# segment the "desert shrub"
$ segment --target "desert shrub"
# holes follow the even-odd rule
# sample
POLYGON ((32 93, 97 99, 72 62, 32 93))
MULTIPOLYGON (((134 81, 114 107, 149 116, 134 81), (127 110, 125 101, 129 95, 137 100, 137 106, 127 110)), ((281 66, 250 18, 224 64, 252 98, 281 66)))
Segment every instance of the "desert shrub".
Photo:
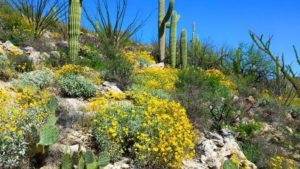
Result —
POLYGON ((18 11, 19 15, 20 15, 27 21, 30 26, 33 33, 33 37, 36 38, 40 38, 44 32, 52 26, 53 26, 63 17, 67 4, 58 0, 43 0, 27 1, 13 0, 9 0, 8 3, 11 7, 18 11))
POLYGON ((109 150, 113 159, 115 159, 125 154, 132 156, 139 167, 147 167, 180 168, 182 164, 182 160, 192 158, 194 155, 195 134, 189 121, 185 113, 185 109, 178 103, 163 99, 159 99, 146 94, 128 96, 135 105, 127 106, 112 106, 107 99, 103 99, 99 98, 92 102, 92 111, 97 113, 93 126, 93 132, 102 150, 109 150))
POLYGON ((258 122, 249 122, 245 124, 241 123, 240 123, 232 128, 233 130, 234 131, 238 133, 239 135, 238 137, 242 139, 245 139, 250 137, 256 134, 260 130, 261 126, 258 122))
POLYGON ((133 69, 133 64, 124 57, 117 54, 113 57, 105 58, 104 60, 106 72, 105 71, 104 77, 109 80, 112 81, 116 82, 121 88, 124 88, 130 84, 132 80, 132 76, 134 68, 133 69))
POLYGON ((134 84, 129 88, 129 89, 128 93, 132 93, 141 94, 146 93, 151 95, 152 96, 163 99, 171 99, 171 94, 162 89, 154 89, 148 88, 142 85, 134 84))
POLYGON ((17 88, 22 89, 27 86, 35 86, 41 89, 45 88, 51 85, 51 84, 54 80, 54 75, 52 71, 48 69, 43 69, 45 70, 38 70, 21 74, 19 77, 19 79, 15 80, 14 83, 17 88))
POLYGON ((15 44, 20 44, 25 41, 30 39, 33 37, 33 33, 30 25, 28 21, 28 20, 21 16, 19 12, 12 8, 8 4, 4 2, 0 2, 0 39, 3 39, 8 40, 14 43, 15 44))
POLYGON ((253 163, 257 164, 258 162, 262 157, 263 151, 262 153, 261 145, 258 144, 245 142, 244 144, 243 142, 241 147, 243 152, 249 161, 253 162, 253 163))
POLYGON ((153 58, 149 53, 150 52, 144 51, 125 51, 124 53, 123 51, 123 56, 129 60, 132 64, 139 66, 148 66, 155 63, 154 59, 153 58))
POLYGON ((164 69, 152 67, 146 67, 141 69, 135 73, 133 82, 134 84, 143 86, 147 89, 156 90, 162 90, 168 92, 176 91, 175 90, 175 83, 177 79, 177 70, 172 68, 164 68, 164 69))
POLYGON ((70 74, 66 74, 68 75, 61 76, 58 80, 58 84, 63 93, 67 96, 74 97, 81 97, 88 98, 94 96, 96 93, 96 89, 92 81, 91 81, 84 77, 80 75, 70 74))
MULTIPOLYGON (((210 70, 204 71, 201 69, 190 68, 179 71, 178 78, 176 82, 177 91, 176 93, 176 97, 188 111, 191 118, 195 119, 197 116, 217 118, 217 116, 221 115, 225 113, 221 108, 226 108, 226 113, 232 114, 230 103, 228 103, 232 96, 232 92, 235 92, 234 86, 232 82, 225 77, 222 73, 216 70, 210 70)), ((206 119, 203 124, 208 123, 206 119)))
POLYGON ((297 168, 296 163, 294 160, 286 158, 282 156, 275 156, 271 158, 270 161, 269 167, 273 169, 283 169, 281 168, 295 169, 297 168))
POLYGON ((14 73, 14 71, 11 66, 11 63, 8 58, 4 55, 1 55, 0 53, 0 80, 2 80, 6 81, 13 77, 14 73))
POLYGON ((55 76, 58 80, 61 77, 72 74, 76 75, 80 75, 83 76, 91 81, 96 84, 100 84, 102 81, 100 73, 91 68, 87 67, 83 67, 79 65, 69 64, 67 64, 60 68, 59 70, 55 71, 55 76))
POLYGON ((35 140, 35 136, 38 135, 37 131, 45 122, 48 117, 55 112, 55 105, 49 103, 53 100, 51 95, 45 91, 39 91, 31 87, 27 87, 20 91, 18 90, 12 91, 9 89, 4 88, 0 88, 0 119, 1 117, 0 126, 0 168, 18 168, 21 162, 26 156, 29 150, 29 147, 35 145, 38 140, 35 140))

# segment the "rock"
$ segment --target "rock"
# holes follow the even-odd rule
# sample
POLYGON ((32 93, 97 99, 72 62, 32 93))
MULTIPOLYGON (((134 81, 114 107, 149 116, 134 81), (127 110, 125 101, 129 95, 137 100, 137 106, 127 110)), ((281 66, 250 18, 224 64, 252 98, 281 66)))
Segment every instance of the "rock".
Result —
POLYGON ((97 90, 102 94, 104 94, 110 91, 110 92, 124 94, 124 92, 120 89, 117 87, 116 83, 106 81, 100 86, 96 86, 97 90))
POLYGON ((287 126, 285 127, 286 131, 288 131, 290 135, 293 135, 294 131, 293 133, 293 129, 287 126))
POLYGON ((239 159, 241 159, 241 163, 247 163, 250 167, 250 169, 255 169, 257 168, 252 162, 248 161, 243 153, 240 148, 238 144, 235 140, 233 135, 229 130, 225 129, 221 130, 221 135, 216 133, 208 133, 206 134, 204 139, 199 142, 196 147, 197 155, 201 158, 199 159, 200 163, 201 164, 196 164, 198 165, 202 164, 203 165, 207 165, 207 168, 221 169, 225 161, 234 154, 238 156, 239 159))
POLYGON ((86 106, 87 108, 87 103, 82 100, 74 98, 63 98, 57 97, 58 103, 58 109, 57 113, 58 119, 58 123, 64 127, 69 128, 77 124, 82 125, 86 122, 90 121, 92 118, 93 117, 91 113, 85 112, 86 106))
POLYGON ((130 163, 130 159, 126 158, 123 158, 122 160, 113 164, 110 164, 104 167, 103 169, 123 169, 136 168, 134 167, 129 165, 128 163, 130 163))
POLYGON ((292 155, 293 159, 294 159, 298 161, 300 160, 300 154, 294 154, 292 155))
POLYGON ((1 41, 0 46, 1 50, 0 52, 1 54, 10 55, 14 55, 14 56, 18 55, 22 55, 24 53, 23 50, 22 50, 16 46, 11 43, 10 41, 5 41, 7 42, 3 43, 1 41))
POLYGON ((153 64, 149 65, 149 67, 158 68, 159 68, 163 69, 165 66, 165 65, 162 61, 162 63, 153 64))
POLYGON ((239 97, 235 95, 234 94, 233 101, 235 103, 239 101, 239 97))
POLYGON ((255 104, 256 101, 254 97, 252 96, 250 96, 245 100, 252 104, 255 104))
POLYGON ((201 163, 195 160, 184 160, 183 163, 183 165, 182 169, 208 169, 208 168, 205 164, 201 164, 201 163))

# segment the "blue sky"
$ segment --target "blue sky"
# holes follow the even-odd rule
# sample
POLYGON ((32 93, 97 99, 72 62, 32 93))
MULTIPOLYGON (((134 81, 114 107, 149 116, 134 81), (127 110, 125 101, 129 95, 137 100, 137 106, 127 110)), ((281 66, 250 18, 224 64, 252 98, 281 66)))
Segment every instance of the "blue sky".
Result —
MULTIPOLYGON (((299 49, 300 53, 300 0, 175 0, 175 9, 182 16, 178 24, 178 31, 186 27, 191 37, 192 23, 196 21, 197 27, 197 32, 201 40, 213 42, 216 46, 225 45, 232 47, 237 47, 238 44, 242 42, 252 42, 248 34, 248 30, 252 30, 258 34, 272 35, 274 36, 272 46, 273 53, 280 55, 284 52, 287 63, 291 63, 295 61, 292 45, 296 45, 299 49)), ((136 37, 139 40, 145 43, 149 43, 157 38, 157 10, 158 0, 128 0, 128 18, 132 18, 138 11, 141 19, 145 18, 150 15, 150 17, 136 37)), ((87 0, 84 5, 86 6, 91 14, 95 13, 94 0, 87 0)), ((112 5, 115 0, 109 0, 112 5)), ((83 25, 87 25, 87 23, 84 19, 83 25)), ((298 65, 294 63, 294 67, 298 65)))

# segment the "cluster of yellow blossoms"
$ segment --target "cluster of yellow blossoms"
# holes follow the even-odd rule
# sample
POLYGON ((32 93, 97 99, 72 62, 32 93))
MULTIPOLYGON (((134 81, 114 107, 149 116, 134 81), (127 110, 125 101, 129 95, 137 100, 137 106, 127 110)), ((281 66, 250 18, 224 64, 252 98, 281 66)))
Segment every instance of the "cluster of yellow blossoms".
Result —
POLYGON ((294 160, 290 159, 280 156, 274 156, 276 157, 272 157, 270 161, 270 168, 275 169, 296 169, 297 165, 296 167, 296 162, 294 160))
POLYGON ((0 168, 2 165, 11 167, 18 166, 22 160, 26 153, 29 145, 29 143, 34 143, 34 140, 30 140, 37 134, 35 129, 38 129, 46 120, 50 114, 55 113, 51 109, 48 104, 52 98, 47 92, 42 91, 38 91, 32 88, 26 87, 21 91, 15 89, 3 88, 0 87, 0 154, 7 154, 4 156, 0 157, 0 168))
POLYGON ((102 82, 100 73, 88 67, 84 67, 77 65, 72 64, 69 64, 65 65, 61 68, 59 70, 55 71, 55 77, 58 78, 64 76, 68 74, 72 74, 81 75, 87 78, 93 82, 97 84, 101 84, 101 82, 102 82))
POLYGON ((164 69, 153 67, 145 67, 147 68, 143 68, 136 72, 136 74, 134 80, 135 84, 137 84, 143 86, 147 89, 159 90, 163 90, 169 92, 174 91, 175 89, 175 85, 177 78, 178 71, 177 69, 169 68, 164 68, 164 69))
POLYGON ((148 53, 150 52, 144 51, 135 51, 137 52, 129 51, 123 51, 123 54, 122 54, 128 61, 129 59, 129 62, 135 65, 143 64, 150 65, 148 64, 153 64, 156 62, 152 59, 154 58, 148 53))
MULTIPOLYGON (((184 159, 192 158, 195 154, 194 147, 196 139, 196 135, 190 122, 186 115, 185 109, 178 103, 164 99, 161 99, 145 94, 137 96, 130 96, 135 106, 131 107, 119 107, 110 105, 104 106, 108 103, 107 98, 101 97, 93 101, 90 105, 88 109, 93 112, 97 113, 97 117, 94 121, 94 132, 100 143, 104 143, 101 148, 113 150, 112 145, 117 145, 122 148, 128 148, 128 142, 134 142, 133 149, 129 150, 137 156, 137 160, 142 164, 156 166, 163 166, 167 168, 180 168, 184 159)), ((118 100, 119 96, 111 99, 118 100)), ((118 150, 122 151, 123 149, 118 150)))
POLYGON ((217 78, 220 82, 220 84, 228 88, 234 93, 237 93, 235 84, 224 75, 223 72, 217 69, 209 69, 205 71, 205 75, 208 77, 212 77, 217 78))

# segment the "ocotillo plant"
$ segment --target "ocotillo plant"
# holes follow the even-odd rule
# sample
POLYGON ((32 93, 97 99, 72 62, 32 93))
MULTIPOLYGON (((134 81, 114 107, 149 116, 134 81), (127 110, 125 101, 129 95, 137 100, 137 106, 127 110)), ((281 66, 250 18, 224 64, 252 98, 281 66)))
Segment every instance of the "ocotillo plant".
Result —
POLYGON ((82 6, 82 0, 69 0, 69 25, 68 23, 69 29, 68 33, 69 35, 69 56, 72 62, 76 61, 77 57, 78 57, 78 53, 80 49, 80 41, 79 43, 80 35, 81 20, 82 6))
POLYGON ((177 47, 177 22, 178 22, 180 18, 180 14, 179 16, 175 10, 172 15, 170 27, 170 43, 169 41, 170 46, 171 62, 172 67, 175 68, 176 66, 176 59, 177 49, 176 51, 177 47))
POLYGON ((180 50, 181 60, 182 64, 182 68, 186 68, 187 66, 187 55, 188 51, 187 38, 187 33, 185 29, 183 29, 181 33, 180 46, 181 49, 180 50))
POLYGON ((174 0, 170 0, 169 5, 167 12, 166 14, 165 11, 165 0, 159 0, 159 5, 158 26, 159 42, 160 58, 160 62, 164 62, 165 57, 166 41, 166 25, 172 14, 174 5, 174 0))

